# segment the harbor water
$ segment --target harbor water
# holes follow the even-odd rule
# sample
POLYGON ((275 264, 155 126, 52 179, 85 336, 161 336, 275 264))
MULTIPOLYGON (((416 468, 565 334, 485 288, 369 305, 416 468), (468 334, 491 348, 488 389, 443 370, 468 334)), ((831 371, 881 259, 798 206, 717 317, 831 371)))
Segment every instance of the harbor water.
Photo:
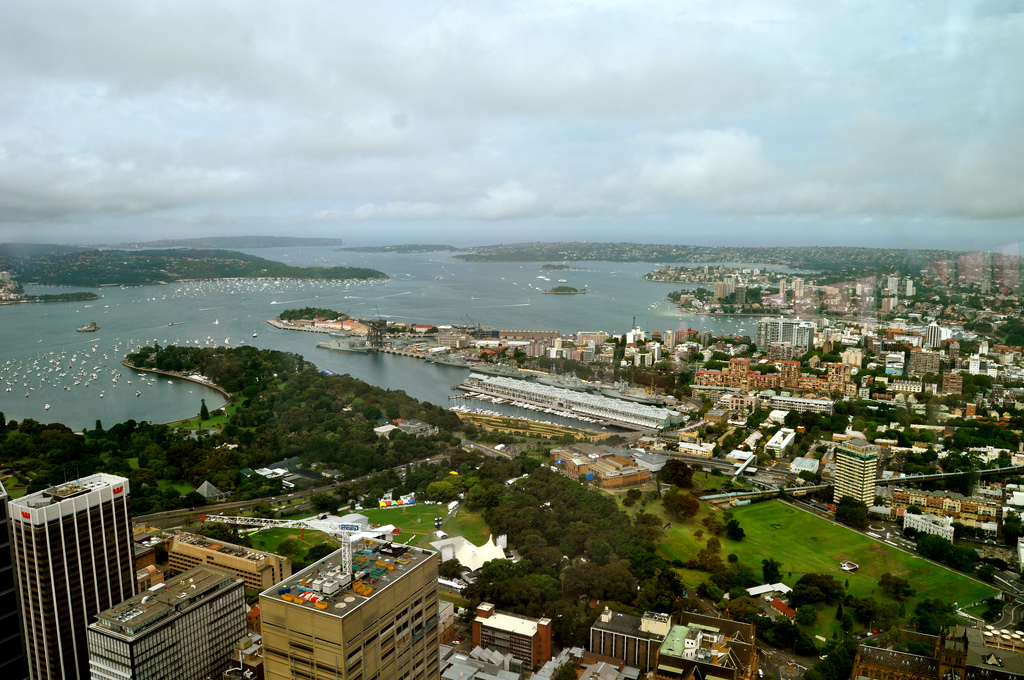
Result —
MULTIPOLYGON (((348 265, 377 268, 392 276, 388 281, 362 282, 228 279, 135 287, 104 287, 96 290, 101 300, 0 306, 0 410, 8 420, 30 418, 43 422, 62 422, 75 429, 128 420, 166 422, 196 416, 203 398, 211 411, 225 403, 223 395, 205 386, 158 376, 143 377, 119 364, 126 354, 146 344, 249 345, 298 353, 324 370, 348 374, 386 389, 400 389, 419 399, 448 406, 453 387, 464 380, 469 370, 399 356, 335 352, 315 347, 325 335, 276 329, 265 322, 286 309, 311 306, 334 309, 355 317, 380 317, 408 323, 473 324, 503 328, 555 329, 567 333, 585 330, 626 331, 633 322, 651 332, 689 328, 720 333, 754 333, 756 318, 695 316, 681 313, 665 297, 668 292, 693 286, 643 281, 642 276, 657 265, 637 263, 579 263, 572 271, 542 270, 541 263, 469 263, 444 254, 358 254, 309 248, 247 250, 257 256, 301 266, 348 265), (587 290, 586 295, 543 295, 544 291, 561 284, 587 290), (75 331, 94 320, 101 330, 89 334, 75 331)), ((506 405, 479 404, 484 408, 514 415, 531 416, 506 405)), ((27 292, 36 294, 78 289, 29 286, 27 292)))

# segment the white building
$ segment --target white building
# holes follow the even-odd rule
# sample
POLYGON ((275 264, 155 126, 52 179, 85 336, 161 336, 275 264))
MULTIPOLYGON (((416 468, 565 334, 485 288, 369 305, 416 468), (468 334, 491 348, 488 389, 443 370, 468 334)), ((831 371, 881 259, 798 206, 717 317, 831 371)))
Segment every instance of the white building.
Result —
POLYGON ((926 514, 917 515, 909 513, 904 513, 904 529, 914 529, 923 533, 937 535, 951 542, 953 541, 954 534, 953 521, 953 517, 943 517, 926 514))
POLYGON ((772 436, 772 437, 765 445, 765 451, 771 453, 776 457, 781 457, 792 444, 795 438, 795 430, 787 428, 782 428, 772 436))

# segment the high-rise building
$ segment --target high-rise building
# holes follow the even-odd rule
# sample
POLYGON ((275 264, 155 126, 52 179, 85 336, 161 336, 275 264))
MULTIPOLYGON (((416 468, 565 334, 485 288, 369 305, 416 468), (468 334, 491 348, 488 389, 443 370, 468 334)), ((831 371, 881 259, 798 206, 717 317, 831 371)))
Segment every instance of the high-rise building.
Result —
POLYGON ((804 290, 804 280, 801 278, 794 278, 793 283, 793 296, 794 300, 799 300, 803 298, 804 290))
POLYGON ((939 260, 930 262, 930 268, 933 274, 941 283, 945 284, 949 282, 949 262, 946 260, 939 260))
POLYGON ((914 284, 911 278, 907 277, 904 282, 904 294, 907 298, 912 297, 916 294, 916 289, 914 284))
POLYGON ((877 478, 878 456, 879 448, 860 438, 838 443, 836 454, 836 471, 834 493, 834 501, 838 501, 844 497, 849 496, 870 506, 874 504, 875 490, 875 482, 877 478))
POLYGON ((10 537, 10 521, 8 513, 8 493, 0 482, 0 676, 6 680, 23 680, 28 677, 27 663, 24 653, 16 590, 16 582, 10 537))
POLYGON ((786 280, 783 278, 779 280, 779 295, 782 303, 786 303, 786 280))
POLYGON ((755 343, 760 348, 766 348, 777 342, 787 343, 801 347, 806 351, 813 350, 814 344, 815 323, 808 321, 804 321, 784 317, 774 318, 765 317, 759 320, 755 343))
POLYGON ((676 342, 676 334, 674 330, 666 330, 663 334, 662 341, 666 349, 670 350, 674 349, 676 342))
POLYGON ((266 680, 282 680, 300 677, 315 680, 423 679, 439 677, 437 552, 365 538, 351 545, 351 558, 341 549, 260 594, 266 680))
POLYGON ((132 561, 131 521, 128 510, 129 482, 123 477, 99 473, 12 500, 8 503, 11 519, 14 563, 17 571, 22 623, 30 678, 34 680, 68 680, 87 677, 89 672, 86 632, 88 625, 96 614, 134 595, 135 572, 132 561))
POLYGON ((87 632, 91 680, 124 680, 168 678, 201 680, 220 676, 234 658, 235 646, 246 634, 245 586, 242 579, 218 569, 202 566, 190 570, 99 613, 87 632))

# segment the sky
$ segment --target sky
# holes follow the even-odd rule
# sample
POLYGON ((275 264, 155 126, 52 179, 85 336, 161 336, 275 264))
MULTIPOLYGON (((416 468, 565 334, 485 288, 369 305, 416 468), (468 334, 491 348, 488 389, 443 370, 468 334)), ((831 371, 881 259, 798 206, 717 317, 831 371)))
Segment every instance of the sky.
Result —
POLYGON ((93 243, 218 235, 333 236, 355 245, 415 242, 472 245, 538 240, 632 241, 719 245, 843 245, 965 249, 1012 248, 1024 233, 1024 0, 946 1, 695 0, 663 2, 431 2, 112 0, 34 2, 0 0, 0 241, 93 243))

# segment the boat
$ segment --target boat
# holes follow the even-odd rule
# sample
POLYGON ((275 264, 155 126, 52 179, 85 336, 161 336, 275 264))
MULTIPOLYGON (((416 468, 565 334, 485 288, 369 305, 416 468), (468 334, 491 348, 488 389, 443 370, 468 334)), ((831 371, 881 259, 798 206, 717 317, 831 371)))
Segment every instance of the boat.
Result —
POLYGON ((252 335, 253 338, 255 338, 257 337, 257 333, 255 330, 252 335))
POLYGON ((141 391, 136 391, 136 395, 138 398, 141 394, 141 391))
POLYGON ((216 319, 213 323, 213 325, 219 325, 219 319, 216 319))
POLYGON ((48 411, 50 408, 50 404, 45 404, 44 409, 48 411))
POLYGON ((185 323, 182 321, 177 321, 173 322, 171 322, 167 325, 169 326, 173 326, 182 325, 185 323))
POLYGON ((89 322, 89 324, 83 327, 77 329, 77 332, 84 333, 95 332, 101 329, 94 320, 89 322))
POLYGON ((316 347, 337 351, 361 353, 369 353, 378 352, 380 348, 367 344, 365 339, 358 337, 341 336, 329 341, 316 342, 316 347))

